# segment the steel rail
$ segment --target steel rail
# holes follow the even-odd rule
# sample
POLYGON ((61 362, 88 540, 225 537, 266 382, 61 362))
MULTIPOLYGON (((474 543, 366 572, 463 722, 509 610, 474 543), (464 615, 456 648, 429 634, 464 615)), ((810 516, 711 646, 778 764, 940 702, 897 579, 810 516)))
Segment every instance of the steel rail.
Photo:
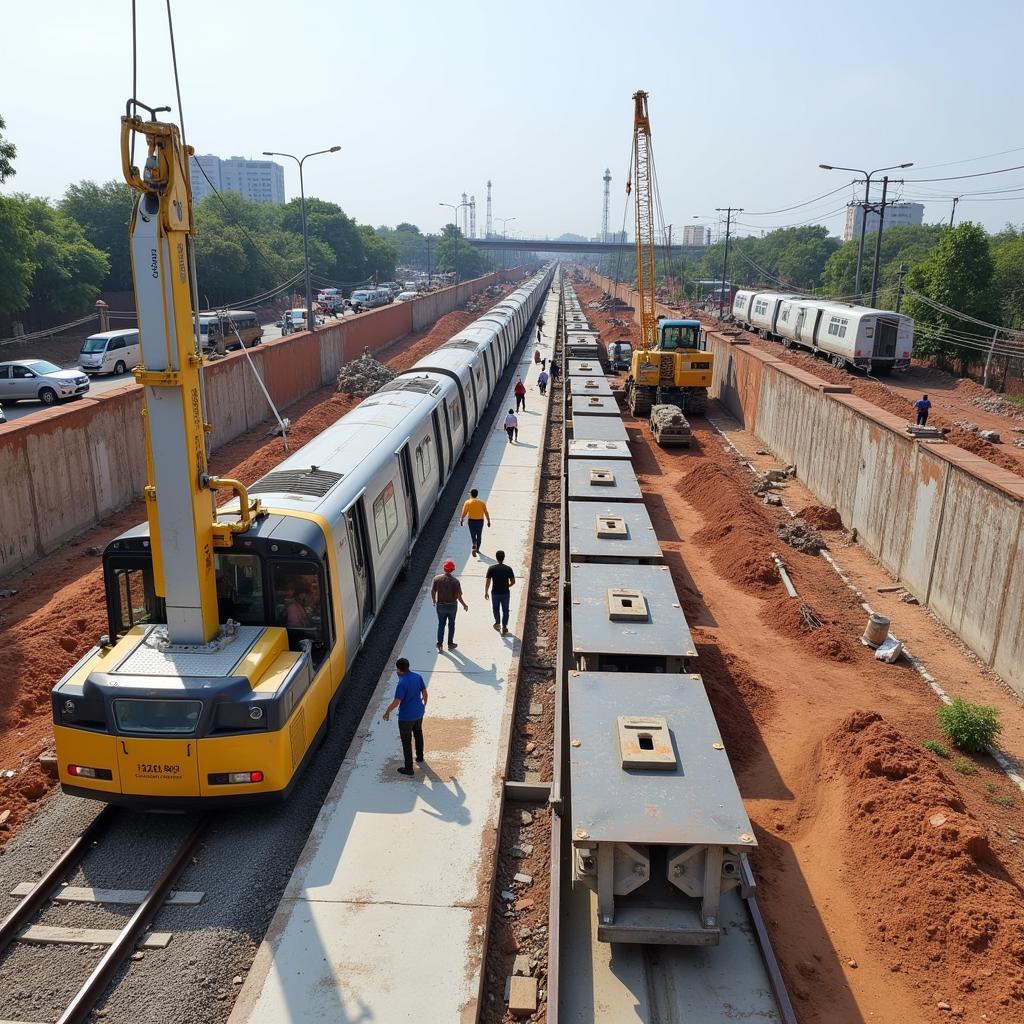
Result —
POLYGON ((0 956, 4 952, 41 908, 46 904, 65 877, 84 857, 99 838, 109 829, 117 810, 108 805, 101 810, 87 827, 46 871, 31 890, 0 924, 0 956))
POLYGON ((58 1020, 57 1024, 79 1024, 86 1021, 116 973, 133 952, 135 946, 168 896, 172 887, 205 833, 209 820, 204 817, 199 820, 133 914, 58 1020))

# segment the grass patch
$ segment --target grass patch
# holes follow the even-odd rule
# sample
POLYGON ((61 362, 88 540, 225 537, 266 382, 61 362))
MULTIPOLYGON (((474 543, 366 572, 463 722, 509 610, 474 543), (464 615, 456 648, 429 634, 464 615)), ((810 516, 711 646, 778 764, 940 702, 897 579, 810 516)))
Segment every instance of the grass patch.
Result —
POLYGON ((978 768, 973 762, 966 758, 962 757, 957 757, 952 763, 953 770, 964 775, 972 775, 977 774, 978 768))
POLYGON ((926 739, 921 746, 942 758, 949 758, 949 752, 941 743, 933 739, 926 739))
POLYGON ((985 788, 988 793, 995 793, 997 789, 996 785, 991 782, 985 782, 985 788))
POLYGON ((1024 395, 1017 394, 1013 395, 1003 395, 1002 397, 1009 402, 1024 407, 1024 395))
POLYGON ((957 748, 971 754, 982 754, 994 741, 1002 727, 1000 721, 1000 711, 995 707, 972 703, 957 697, 951 704, 940 706, 937 711, 939 725, 945 737, 957 748))
POLYGON ((1012 796, 1006 794, 995 797, 994 802, 1005 808, 1012 808, 1015 806, 1015 802, 1012 796))

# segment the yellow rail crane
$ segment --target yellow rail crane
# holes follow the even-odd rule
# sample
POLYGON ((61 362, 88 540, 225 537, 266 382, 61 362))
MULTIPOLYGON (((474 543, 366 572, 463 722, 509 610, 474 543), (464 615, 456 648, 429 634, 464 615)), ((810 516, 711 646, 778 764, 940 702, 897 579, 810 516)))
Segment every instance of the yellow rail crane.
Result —
POLYGON ((704 413, 707 402, 707 389, 712 380, 713 356, 708 349, 699 320, 659 318, 656 305, 654 209, 658 202, 647 91, 633 93, 634 114, 632 169, 626 187, 628 196, 632 191, 635 201, 636 283, 639 300, 641 342, 633 353, 626 389, 628 405, 633 415, 646 416, 654 403, 677 405, 686 413, 704 413))

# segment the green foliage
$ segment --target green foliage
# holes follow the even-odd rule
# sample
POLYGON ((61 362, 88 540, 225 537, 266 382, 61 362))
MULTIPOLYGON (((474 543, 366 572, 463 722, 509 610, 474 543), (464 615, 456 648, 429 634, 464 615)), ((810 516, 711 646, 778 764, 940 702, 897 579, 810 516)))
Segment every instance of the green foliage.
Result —
MULTIPOLYGON (((839 240, 830 236, 826 227, 818 224, 771 231, 762 237, 748 236, 730 239, 728 278, 734 284, 763 286, 770 289, 785 286, 809 291, 817 287, 826 264, 833 253, 840 248, 839 240)), ((707 248, 699 268, 700 276, 707 279, 721 278, 725 243, 720 241, 707 248)))
POLYGON ((110 270, 102 288, 106 291, 130 291, 133 287, 128 239, 128 233, 133 201, 131 190, 125 182, 111 181, 101 184, 86 180, 69 186, 58 206, 62 213, 72 218, 80 224, 87 239, 92 245, 106 253, 110 261, 110 270))
POLYGON ((0 195, 0 315, 12 314, 22 309, 29 303, 31 280, 36 267, 29 254, 30 234, 23 204, 15 198, 0 195))
POLYGON ((25 253, 27 260, 33 267, 27 308, 30 325, 38 325, 51 315, 76 315, 87 311, 97 296, 109 270, 109 258, 87 240, 79 223, 42 199, 20 194, 12 198, 22 206, 28 237, 25 253))
POLYGON ((4 119, 0 116, 0 183, 2 183, 8 178, 14 175, 15 171, 13 162, 16 156, 16 148, 14 144, 5 138, 2 134, 6 127, 4 119))
MULTIPOLYGON (((316 272, 337 285, 353 285, 365 281, 373 273, 368 270, 364 241, 356 222, 345 214, 337 204, 308 196, 306 200, 307 224, 310 241, 318 240, 326 246, 329 254, 327 265, 314 267, 316 272)), ((280 228, 302 237, 301 200, 294 199, 287 204, 273 209, 281 212, 280 228)))
POLYGON ((977 766, 971 761, 963 757, 958 757, 953 761, 952 766, 953 770, 960 774, 967 775, 977 774, 978 770, 977 766))
POLYGON ((999 323, 1018 328, 1024 327, 1024 230, 1009 228, 994 237, 990 241, 994 268, 993 281, 999 304, 999 323))
MULTIPOLYGON (((399 223, 394 229, 380 226, 375 233, 395 247, 397 254, 395 264, 427 270, 427 239, 416 226, 407 222, 399 223)), ((431 241, 431 251, 433 248, 433 241, 431 241)))
POLYGON ((1000 711, 995 707, 972 703, 957 697, 948 705, 938 707, 937 714, 940 728, 948 740, 959 749, 972 754, 981 754, 994 743, 996 737, 1002 728, 1000 721, 1000 711))
MULTIPOLYGON (((987 235, 979 225, 965 222, 952 229, 944 229, 937 244, 927 257, 913 266, 907 276, 907 288, 981 320, 991 321, 998 313, 993 282, 993 262, 987 235)), ((915 319, 915 350, 920 353, 934 355, 940 366, 945 367, 951 355, 965 364, 977 362, 982 354, 958 343, 947 335, 948 331, 973 332, 976 328, 958 317, 943 313, 909 295, 902 310, 915 319)))
POLYGON ((492 268, 491 261, 485 254, 468 243, 456 225, 447 224, 435 248, 436 270, 441 273, 455 273, 460 280, 465 280, 480 276, 492 268))
POLYGON ((1015 806, 1015 802, 1012 796, 1005 794, 994 797, 994 802, 1005 808, 1012 808, 1015 806))
POLYGON ((368 276, 372 275, 378 282, 393 279, 398 258, 398 249, 390 240, 381 236, 369 225, 361 225, 359 230, 365 255, 365 271, 368 276))
POLYGON ((931 739, 926 739, 922 744, 924 748, 942 758, 949 758, 949 751, 938 741, 931 739))

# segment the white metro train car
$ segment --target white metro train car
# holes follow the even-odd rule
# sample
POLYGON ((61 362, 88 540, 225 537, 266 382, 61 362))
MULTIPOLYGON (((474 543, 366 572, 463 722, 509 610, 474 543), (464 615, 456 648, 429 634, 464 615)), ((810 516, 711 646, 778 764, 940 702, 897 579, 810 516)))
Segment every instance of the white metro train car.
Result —
POLYGON ((786 348, 800 347, 825 356, 837 367, 853 366, 876 374, 909 367, 913 348, 913 319, 899 313, 794 294, 740 290, 735 295, 732 308, 733 321, 765 338, 780 341, 786 348))

